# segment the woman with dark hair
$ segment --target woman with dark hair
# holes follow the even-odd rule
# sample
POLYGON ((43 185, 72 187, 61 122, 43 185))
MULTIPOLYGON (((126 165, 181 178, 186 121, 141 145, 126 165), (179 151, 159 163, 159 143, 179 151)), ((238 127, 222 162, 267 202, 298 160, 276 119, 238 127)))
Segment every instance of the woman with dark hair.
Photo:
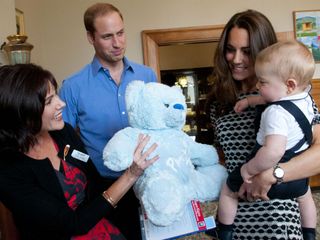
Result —
POLYGON ((100 177, 85 150, 83 145, 71 126, 63 122, 61 113, 66 104, 58 97, 56 80, 50 72, 32 64, 19 64, 0 67, 0 110, 1 114, 0 123, 0 200, 12 213, 22 239, 75 239, 125 239, 114 225, 107 220, 108 215, 148 166, 158 159, 157 156, 147 161, 148 156, 156 147, 155 143, 142 154, 143 149, 149 140, 148 136, 140 135, 134 156, 132 166, 111 186, 102 190, 97 189, 100 177))
POLYGON ((248 10, 248 11, 237 13, 231 18, 225 26, 223 31, 214 56, 214 63, 215 83, 213 86, 212 94, 221 105, 228 105, 231 103, 233 107, 238 97, 238 92, 252 89, 256 90, 255 86, 256 84, 256 78, 254 72, 254 64, 257 54, 263 49, 277 42, 277 38, 274 30, 269 20, 262 14, 256 11, 248 10), (227 59, 227 55, 231 56, 239 50, 247 57, 246 62, 242 64, 244 69, 237 74, 240 78, 245 80, 244 82, 240 81, 235 81, 233 74, 230 68, 229 60, 227 59), (244 39, 246 44, 237 43, 241 46, 241 49, 236 49, 233 45, 228 42, 232 33, 237 34, 234 39, 235 43, 240 40, 240 36, 244 35, 248 36, 248 39, 244 39))
MULTIPOLYGON (((259 94, 256 87, 257 81, 254 66, 257 54, 265 48, 277 42, 276 34, 270 22, 262 13, 252 10, 247 10, 236 14, 229 20, 224 29, 214 57, 214 67, 215 79, 212 91, 209 97, 208 103, 210 107, 210 117, 215 133, 215 145, 224 153, 225 166, 230 173, 238 166, 244 163, 255 145, 255 128, 254 121, 256 117, 256 108, 250 107, 238 115, 233 109, 236 101, 245 97, 259 94)), ((301 177, 292 173, 292 169, 280 164, 286 175, 288 170, 291 179, 278 175, 271 169, 260 175, 254 177, 251 184, 245 183, 239 193, 241 197, 248 201, 239 202, 237 215, 233 225, 218 224, 218 231, 221 239, 302 239, 299 209, 295 199, 282 200, 278 199, 268 200, 267 193, 271 185, 277 183, 277 178, 286 181, 312 176, 310 172, 304 171, 305 176, 301 177), (261 181, 263 175, 265 183, 261 181), (232 229, 235 230, 232 238, 232 229), (267 201, 254 201, 258 199, 267 201)), ((318 150, 319 134, 314 135, 315 143, 306 151, 290 161, 290 165, 298 161, 303 161, 307 164, 316 161, 319 156, 318 150)), ((311 229, 303 229, 305 235, 311 229)))

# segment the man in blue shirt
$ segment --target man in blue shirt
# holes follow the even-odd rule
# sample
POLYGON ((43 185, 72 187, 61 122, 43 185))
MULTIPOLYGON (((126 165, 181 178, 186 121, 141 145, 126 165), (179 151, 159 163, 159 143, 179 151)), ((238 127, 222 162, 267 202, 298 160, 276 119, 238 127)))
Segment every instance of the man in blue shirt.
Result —
MULTIPOLYGON (((98 171, 104 179, 104 184, 110 185, 121 173, 112 171, 103 165, 102 154, 103 148, 114 134, 118 131, 128 126, 128 118, 125 103, 125 91, 128 84, 134 80, 142 80, 146 82, 156 81, 156 76, 154 72, 151 68, 131 62, 125 57, 126 43, 126 39, 123 18, 119 10, 110 4, 106 3, 97 3, 88 8, 84 15, 84 22, 87 32, 87 37, 90 44, 92 44, 95 50, 95 55, 91 63, 87 65, 81 70, 64 81, 61 87, 59 94, 62 100, 66 102, 66 107, 63 113, 64 120, 79 130, 81 138, 85 144, 86 148, 98 171)), ((124 216, 117 214, 115 222, 121 225, 125 219, 129 219, 131 226, 133 219, 129 215, 130 208, 136 208, 133 204, 132 198, 128 196, 129 200, 125 207, 124 216)), ((119 225, 118 226, 127 239, 140 239, 140 229, 139 224, 135 227, 134 231, 139 231, 139 233, 126 232, 128 229, 128 224, 124 229, 119 225)), ((118 206, 117 211, 121 211, 121 201, 118 206)))

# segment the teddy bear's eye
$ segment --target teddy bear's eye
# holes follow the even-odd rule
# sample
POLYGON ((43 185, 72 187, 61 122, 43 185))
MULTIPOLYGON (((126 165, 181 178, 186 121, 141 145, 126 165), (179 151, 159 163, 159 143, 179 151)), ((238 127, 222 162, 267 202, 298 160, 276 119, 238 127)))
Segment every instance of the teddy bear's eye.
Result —
POLYGON ((167 109, 169 106, 169 104, 164 103, 164 105, 167 109))

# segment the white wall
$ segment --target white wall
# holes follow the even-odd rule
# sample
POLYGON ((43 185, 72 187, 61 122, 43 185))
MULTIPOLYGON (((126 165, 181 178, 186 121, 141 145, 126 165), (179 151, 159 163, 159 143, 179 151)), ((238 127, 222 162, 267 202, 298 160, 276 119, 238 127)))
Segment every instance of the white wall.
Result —
MULTIPOLYGON (((295 10, 303 10, 320 9, 320 1, 318 0, 242 0, 230 0, 226 1, 214 0, 111 0, 109 2, 117 6, 122 12, 124 16, 128 41, 127 55, 130 59, 142 63, 141 30, 153 29, 224 24, 236 12, 250 8, 258 10, 264 13, 270 20, 278 32, 287 31, 293 31, 293 19, 292 12, 295 10)), ((32 52, 32 61, 39 64, 52 71, 60 82, 61 80, 80 68, 92 59, 93 51, 91 47, 87 42, 82 19, 83 13, 88 6, 96 2, 91 0, 15 0, 16 7, 24 11, 25 15, 26 32, 29 37, 28 41, 35 46, 32 52)), ((318 63, 316 77, 320 78, 320 67, 318 63)), ((0 0, 9 2, 11 0, 0 0)))

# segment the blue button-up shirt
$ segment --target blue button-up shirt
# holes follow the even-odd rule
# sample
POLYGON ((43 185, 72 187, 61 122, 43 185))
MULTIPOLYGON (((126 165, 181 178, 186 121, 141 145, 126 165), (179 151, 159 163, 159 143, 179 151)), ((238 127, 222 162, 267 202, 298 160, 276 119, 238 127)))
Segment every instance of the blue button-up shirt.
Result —
POLYGON ((130 61, 124 57, 124 70, 121 77, 120 85, 117 85, 111 76, 108 70, 103 68, 95 56, 93 61, 71 77, 63 81, 59 94, 62 100, 66 102, 66 106, 63 112, 63 117, 65 121, 69 123, 75 128, 79 127, 81 137, 92 160, 100 174, 105 177, 116 178, 122 173, 112 171, 103 165, 102 152, 107 143, 116 132, 128 126, 128 117, 125 104, 125 91, 128 84, 134 80, 142 80, 146 82, 152 82, 156 81, 156 75, 152 69, 143 65, 137 64, 130 61))

